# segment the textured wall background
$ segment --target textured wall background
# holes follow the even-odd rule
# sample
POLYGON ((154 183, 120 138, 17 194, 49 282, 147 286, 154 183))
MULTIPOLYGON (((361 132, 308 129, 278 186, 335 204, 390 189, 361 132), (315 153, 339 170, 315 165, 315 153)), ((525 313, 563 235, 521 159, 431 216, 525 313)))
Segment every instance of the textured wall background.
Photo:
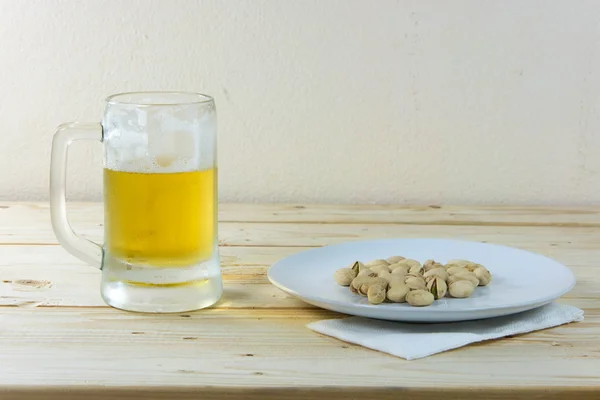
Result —
MULTIPOLYGON (((600 1, 383 1, 290 1, 126 1, 0 0, 0 199, 47 199, 50 142, 55 126, 68 120, 99 121, 104 97, 112 93, 137 90, 189 90, 215 95, 219 117, 220 192, 222 201, 284 201, 323 202, 588 204, 600 201, 600 1)), ((69 192, 71 199, 100 199, 102 154, 99 144, 75 144, 70 155, 69 192)))

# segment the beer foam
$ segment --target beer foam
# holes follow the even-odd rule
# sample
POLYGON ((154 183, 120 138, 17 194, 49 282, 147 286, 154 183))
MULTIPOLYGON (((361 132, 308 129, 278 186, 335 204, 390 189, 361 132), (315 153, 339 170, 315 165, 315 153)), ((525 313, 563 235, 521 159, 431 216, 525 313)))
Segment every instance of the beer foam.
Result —
POLYGON ((215 166, 216 158, 216 123, 213 109, 199 115, 198 109, 186 106, 163 109, 145 108, 124 105, 117 107, 108 107, 103 121, 105 157, 105 168, 118 171, 146 173, 170 173, 209 169, 215 166))

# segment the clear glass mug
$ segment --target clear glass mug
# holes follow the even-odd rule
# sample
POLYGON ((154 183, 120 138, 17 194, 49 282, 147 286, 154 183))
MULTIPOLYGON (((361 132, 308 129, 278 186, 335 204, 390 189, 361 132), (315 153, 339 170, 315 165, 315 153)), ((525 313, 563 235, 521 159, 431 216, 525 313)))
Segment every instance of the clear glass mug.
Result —
POLYGON ((107 304, 120 309, 143 312, 180 312, 208 307, 219 300, 222 290, 217 235, 217 201, 216 110, 212 97, 201 94, 178 92, 141 92, 117 94, 108 97, 102 123, 69 123, 60 126, 55 133, 52 145, 50 183, 50 200, 52 225, 57 239, 71 254, 102 270, 101 294, 107 304), (75 233, 67 220, 65 195, 67 151, 70 142, 84 139, 102 141, 104 156, 104 245, 99 245, 75 233))

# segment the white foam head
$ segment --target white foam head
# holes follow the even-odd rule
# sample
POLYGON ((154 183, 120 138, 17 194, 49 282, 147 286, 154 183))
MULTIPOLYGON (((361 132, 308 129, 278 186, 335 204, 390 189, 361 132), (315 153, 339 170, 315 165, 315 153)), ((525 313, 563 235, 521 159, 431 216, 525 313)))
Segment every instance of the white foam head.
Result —
POLYGON ((117 171, 148 173, 169 173, 208 169, 215 166, 216 156, 216 115, 213 100, 191 102, 195 95, 186 93, 174 95, 183 95, 188 102, 179 103, 173 94, 163 93, 154 94, 146 93, 138 93, 113 96, 109 98, 102 123, 103 128, 105 155, 105 167, 117 171), (125 100, 113 99, 119 96, 129 96, 125 100))

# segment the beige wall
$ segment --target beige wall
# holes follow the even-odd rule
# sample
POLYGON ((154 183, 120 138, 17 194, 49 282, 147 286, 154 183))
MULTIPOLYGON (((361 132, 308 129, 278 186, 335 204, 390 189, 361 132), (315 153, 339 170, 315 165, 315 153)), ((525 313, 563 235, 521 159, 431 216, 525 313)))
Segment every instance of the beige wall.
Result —
MULTIPOLYGON (((190 90, 215 95, 219 116, 221 201, 282 201, 315 202, 592 204, 600 201, 600 1, 367 1, 273 1, 124 1, 0 0, 0 199, 47 199, 50 142, 55 125, 72 120, 99 121, 105 96, 115 92, 138 90, 190 90)), ((74 145, 69 173, 71 199, 99 199, 101 195, 101 145, 74 145)))

